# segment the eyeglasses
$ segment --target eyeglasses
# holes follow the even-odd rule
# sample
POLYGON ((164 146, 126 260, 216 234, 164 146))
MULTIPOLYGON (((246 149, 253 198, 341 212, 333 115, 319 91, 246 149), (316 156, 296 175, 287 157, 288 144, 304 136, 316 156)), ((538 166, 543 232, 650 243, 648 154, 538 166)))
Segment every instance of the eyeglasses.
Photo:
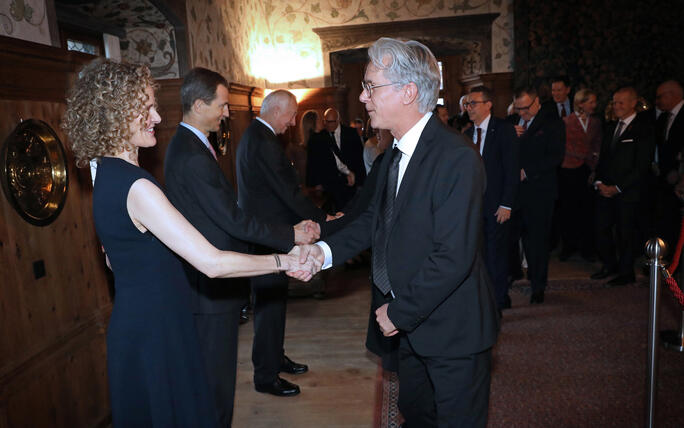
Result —
POLYGON ((529 105, 525 107, 514 107, 514 110, 520 112, 525 111, 530 109, 537 99, 537 97, 535 97, 529 105))
POLYGON ((367 93, 369 97, 373 95, 372 94, 373 89, 382 87, 387 86, 393 85, 397 84, 393 82, 385 84, 373 85, 366 81, 362 81, 361 84, 362 88, 362 92, 363 91, 367 93))
POLYGON ((467 108, 475 108, 478 103, 482 103, 483 104, 488 102, 490 102, 486 100, 484 101, 473 101, 465 102, 463 103, 466 109, 467 108))

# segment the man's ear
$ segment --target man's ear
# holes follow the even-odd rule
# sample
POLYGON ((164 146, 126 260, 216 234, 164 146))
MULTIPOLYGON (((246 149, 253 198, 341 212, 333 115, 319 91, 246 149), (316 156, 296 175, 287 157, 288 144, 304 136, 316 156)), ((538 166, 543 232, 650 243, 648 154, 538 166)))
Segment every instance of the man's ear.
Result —
POLYGON ((192 109, 193 113, 198 114, 202 113, 202 109, 206 104, 203 100, 198 98, 194 101, 192 105, 192 109))
POLYGON ((403 94, 402 100, 404 105, 408 105, 413 103, 417 99, 418 93, 418 88, 414 82, 411 82, 407 84, 402 88, 403 94))

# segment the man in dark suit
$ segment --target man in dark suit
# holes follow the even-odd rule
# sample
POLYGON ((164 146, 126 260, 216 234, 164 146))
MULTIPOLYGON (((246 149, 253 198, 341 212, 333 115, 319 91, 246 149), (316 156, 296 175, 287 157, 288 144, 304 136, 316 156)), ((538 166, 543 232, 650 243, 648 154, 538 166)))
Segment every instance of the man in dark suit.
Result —
POLYGON ((363 145, 355 129, 340 124, 338 111, 330 107, 324 113, 324 129, 312 137, 307 146, 307 185, 311 186, 322 185, 324 190, 331 196, 334 204, 333 212, 343 211, 348 202, 352 199, 358 187, 363 184, 366 174, 363 162, 363 145))
POLYGON ((516 90, 514 98, 514 108, 517 113, 511 117, 517 134, 519 147, 520 180, 518 204, 519 212, 515 214, 513 239, 517 240, 521 236, 528 265, 528 278, 531 283, 532 292, 530 303, 535 304, 543 303, 548 274, 551 224, 554 206, 557 195, 557 169, 563 160, 565 149, 565 125, 553 108, 542 108, 536 90, 528 87, 516 90))
POLYGON ((592 275, 591 279, 603 279, 617 273, 617 276, 607 283, 613 286, 619 286, 634 282, 634 230, 637 223, 636 214, 654 152, 653 130, 647 117, 636 114, 637 94, 633 87, 625 87, 614 93, 613 100, 613 111, 619 122, 609 124, 606 130, 596 171, 595 187, 598 191, 597 204, 597 248, 603 264, 601 270, 592 275), (617 233, 617 249, 613 235, 614 225, 617 233), (616 250, 619 255, 619 261, 616 257, 616 250))
POLYGON ((382 293, 386 302, 376 310, 376 320, 385 336, 399 335, 399 408, 410 427, 462 426, 481 427, 486 426, 490 379, 491 349, 497 337, 499 319, 492 288, 482 255, 482 197, 485 185, 485 174, 480 157, 464 139, 443 125, 431 111, 436 104, 439 86, 439 69, 433 54, 419 42, 381 38, 368 49, 370 61, 366 69, 360 101, 365 104, 374 128, 389 129, 397 140, 394 149, 385 155, 380 166, 376 191, 369 208, 348 226, 325 241, 302 249, 302 255, 312 255, 327 266, 340 263, 369 246, 373 247, 373 283, 382 293))
POLYGON ((492 91, 484 86, 477 86, 470 90, 466 106, 470 117, 474 124, 465 134, 473 141, 484 162, 487 182, 483 203, 484 235, 484 250, 486 265, 493 283, 498 307, 504 309, 512 307, 508 293, 509 285, 509 261, 508 252, 510 245, 509 221, 514 204, 520 179, 518 159, 518 145, 517 136, 513 125, 507 121, 492 116, 492 91))
MULTIPOLYGON (((305 196, 299 185, 296 171, 286 156, 277 136, 285 132, 289 126, 294 126, 297 109, 296 98, 289 91, 280 90, 270 93, 263 101, 259 117, 252 122, 241 137, 236 156, 239 204, 248 214, 274 224, 291 225, 306 219, 311 219, 324 224, 328 216, 305 196)), ((299 394, 298 386, 279 377, 278 373, 285 364, 293 368, 290 372, 303 373, 308 370, 306 365, 293 363, 284 355, 284 339, 288 282, 286 275, 274 274, 251 278, 254 318, 254 336, 252 356, 254 367, 254 382, 256 391, 282 396, 299 394)), ((274 245, 263 245, 256 249, 259 254, 268 254, 273 252, 274 245)))
POLYGON ((571 114, 573 112, 569 96, 571 89, 568 78, 564 76, 559 76, 551 79, 551 95, 558 115, 561 119, 571 114))
MULTIPOLYGON (((294 242, 302 243, 313 239, 316 234, 305 231, 305 224, 295 227, 279 224, 268 224, 246 216, 238 206, 235 192, 218 164, 214 150, 207 138, 210 132, 218 131, 221 119, 228 116, 228 84, 222 76, 210 70, 195 68, 188 73, 181 88, 183 119, 167 149, 164 166, 166 193, 172 203, 206 239, 219 249, 246 252, 248 241, 269 245, 282 251, 289 251, 294 242)), ((214 393, 221 426, 230 426, 232 417, 237 357, 237 332, 240 310, 245 299, 241 285, 247 283, 238 279, 210 279, 186 263, 185 269, 192 286, 192 308, 211 388, 214 393)))
POLYGON ((654 193, 657 197, 654 224, 657 226, 654 231, 659 237, 663 238, 672 250, 678 241, 681 222, 680 202, 674 191, 674 187, 679 179, 679 170, 684 142, 684 113, 682 109, 684 102, 684 96, 682 87, 677 81, 669 80, 659 85, 656 92, 656 106, 661 112, 656 122, 656 173, 654 193))

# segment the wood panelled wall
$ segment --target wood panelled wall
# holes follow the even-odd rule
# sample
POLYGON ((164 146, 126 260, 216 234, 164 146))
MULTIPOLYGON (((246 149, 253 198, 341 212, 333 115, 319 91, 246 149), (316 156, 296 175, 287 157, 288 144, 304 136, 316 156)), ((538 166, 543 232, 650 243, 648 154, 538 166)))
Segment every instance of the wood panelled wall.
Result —
MULTIPOLYGON (((65 147, 68 160, 69 186, 64 209, 53 223, 44 227, 31 226, 16 213, 4 195, 0 198, 0 427, 39 426, 71 427, 104 425, 108 423, 109 414, 107 394, 105 328, 111 309, 111 301, 106 270, 95 234, 91 213, 91 182, 88 170, 76 168, 70 151, 65 147), (47 275, 38 279, 34 278, 33 263, 43 260, 47 275)), ((78 67, 92 57, 0 36, 0 142, 4 141, 21 119, 35 118, 47 122, 65 144, 65 135, 58 126, 65 107, 65 92, 78 67)))

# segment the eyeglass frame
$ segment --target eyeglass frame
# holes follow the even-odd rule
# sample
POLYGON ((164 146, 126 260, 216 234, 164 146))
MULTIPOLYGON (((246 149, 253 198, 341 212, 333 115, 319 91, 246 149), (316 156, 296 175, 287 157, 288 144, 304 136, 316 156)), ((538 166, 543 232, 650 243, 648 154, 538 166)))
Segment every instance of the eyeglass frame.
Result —
POLYGON ((469 101, 462 103, 464 104, 466 109, 469 108, 475 108, 476 105, 481 103, 482 104, 489 102, 492 102, 489 100, 484 100, 482 101, 469 101))
POLYGON ((394 85, 398 84, 397 82, 393 82, 384 84, 372 85, 367 82, 368 81, 362 80, 361 83, 362 88, 362 92, 366 92, 370 98, 371 96, 372 98, 373 89, 379 88, 382 87, 394 85))
POLYGON ((535 96, 531 103, 528 106, 519 108, 514 106, 513 108, 515 112, 529 111, 530 109, 534 104, 538 98, 538 96, 535 96))

